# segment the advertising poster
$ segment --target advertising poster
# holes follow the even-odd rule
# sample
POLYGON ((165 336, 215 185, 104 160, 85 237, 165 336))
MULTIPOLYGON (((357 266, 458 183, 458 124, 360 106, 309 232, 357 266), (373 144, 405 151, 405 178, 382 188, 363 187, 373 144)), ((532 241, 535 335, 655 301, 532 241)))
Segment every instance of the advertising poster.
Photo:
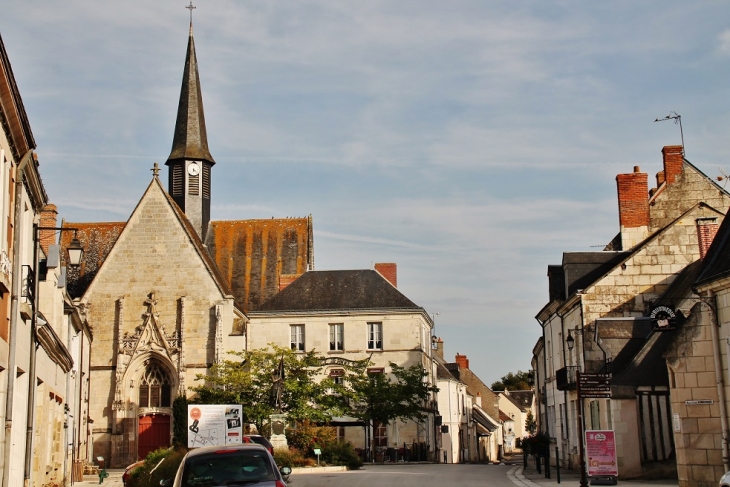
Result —
POLYGON ((217 446, 233 444, 240 444, 242 440, 243 430, 241 416, 242 410, 240 405, 188 405, 188 448, 194 448, 208 446, 217 446))
POLYGON ((585 431, 587 463, 588 475, 592 477, 609 476, 618 476, 618 471, 616 451, 614 431, 610 430, 589 430, 585 431))

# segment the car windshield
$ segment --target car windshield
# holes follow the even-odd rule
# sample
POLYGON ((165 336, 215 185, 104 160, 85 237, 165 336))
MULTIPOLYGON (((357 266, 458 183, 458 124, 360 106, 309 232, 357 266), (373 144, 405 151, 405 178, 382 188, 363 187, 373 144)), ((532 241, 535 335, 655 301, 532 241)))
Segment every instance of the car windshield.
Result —
POLYGON ((271 463, 266 456, 266 452, 258 451, 230 451, 212 452, 208 454, 194 456, 186 460, 181 486, 198 487, 231 486, 252 484, 258 482, 272 481, 276 480, 271 463))

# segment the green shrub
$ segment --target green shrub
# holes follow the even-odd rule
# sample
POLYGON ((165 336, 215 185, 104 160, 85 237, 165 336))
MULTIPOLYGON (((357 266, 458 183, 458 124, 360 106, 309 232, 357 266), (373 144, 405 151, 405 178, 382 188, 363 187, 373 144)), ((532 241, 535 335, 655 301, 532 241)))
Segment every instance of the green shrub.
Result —
POLYGON ((129 487, 147 487, 151 485, 159 485, 160 480, 174 478, 178 468, 183 458, 187 452, 186 448, 168 449, 159 449, 152 452, 146 457, 143 465, 131 472, 130 478, 126 485, 129 487))
POLYGON ((356 470, 362 467, 363 463, 351 442, 335 442, 330 444, 323 450, 321 458, 325 463, 332 465, 343 465, 352 470, 356 470))
POLYGON ((324 451, 328 449, 331 444, 337 443, 336 431, 334 427, 319 426, 309 421, 303 421, 296 424, 294 428, 290 428, 286 430, 287 444, 300 450, 310 457, 314 455, 313 449, 318 448, 324 451))
POLYGON ((290 446, 288 450, 281 448, 274 449, 274 457, 278 467, 288 466, 289 468, 312 466, 316 463, 313 459, 305 457, 298 448, 290 446))

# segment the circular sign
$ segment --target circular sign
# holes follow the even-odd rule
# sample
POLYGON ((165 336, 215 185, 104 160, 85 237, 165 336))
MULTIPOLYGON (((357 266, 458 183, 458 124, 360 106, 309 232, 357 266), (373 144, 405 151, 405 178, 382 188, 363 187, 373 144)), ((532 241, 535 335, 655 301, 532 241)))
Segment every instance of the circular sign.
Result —
POLYGON ((202 415, 201 411, 199 408, 195 407, 190 410, 190 417, 195 420, 199 420, 202 415))

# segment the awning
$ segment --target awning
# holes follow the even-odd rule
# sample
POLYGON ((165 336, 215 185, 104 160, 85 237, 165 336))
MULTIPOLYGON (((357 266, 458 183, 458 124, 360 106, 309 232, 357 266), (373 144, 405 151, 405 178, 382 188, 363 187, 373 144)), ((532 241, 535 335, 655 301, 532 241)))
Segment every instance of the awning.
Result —
POLYGON ((354 418, 347 416, 341 417, 333 417, 330 421, 326 422, 318 422, 317 424, 320 426, 341 426, 339 427, 355 426, 364 427, 365 425, 364 421, 354 418))

